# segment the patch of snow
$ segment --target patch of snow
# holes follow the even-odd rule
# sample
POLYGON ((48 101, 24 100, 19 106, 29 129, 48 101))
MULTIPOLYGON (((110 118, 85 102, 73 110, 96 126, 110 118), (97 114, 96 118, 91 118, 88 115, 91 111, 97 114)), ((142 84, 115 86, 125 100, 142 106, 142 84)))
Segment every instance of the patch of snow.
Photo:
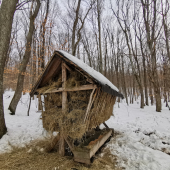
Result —
MULTIPOLYGON (((140 105, 138 101, 137 101, 132 105, 127 106, 124 100, 120 105, 120 109, 117 102, 115 105, 113 111, 114 115, 106 122, 109 127, 116 129, 114 130, 120 134, 112 138, 106 147, 109 148, 112 154, 117 156, 118 165, 125 168, 127 170, 170 170, 170 113, 168 109, 162 101, 162 112, 155 112, 155 106, 147 106, 143 109, 139 109, 140 105)), ((29 98, 28 94, 22 96, 22 97, 17 108, 16 115, 10 115, 8 109, 7 109, 14 93, 15 92, 7 91, 4 95, 4 104, 5 118, 8 131, 0 140, 0 153, 9 152, 13 146, 21 147, 26 145, 30 143, 30 141, 38 139, 43 139, 48 136, 48 133, 44 130, 42 126, 41 113, 36 112, 37 110, 38 100, 32 100, 30 111, 30 116, 27 116, 27 111, 29 102, 29 98)), ((43 152, 43 148, 36 148, 41 152, 43 152)), ((33 152, 31 148, 28 152, 29 153, 33 152)), ((54 136, 58 133, 53 133, 54 136)), ((102 124, 101 127, 105 127, 102 124)))
POLYGON ((103 85, 107 85, 114 90, 118 92, 119 92, 119 91, 116 86, 115 86, 104 76, 103 75, 92 68, 85 63, 74 56, 62 50, 59 50, 60 54, 61 53, 68 59, 77 65, 90 75, 95 79, 102 83, 103 85))
POLYGON ((110 150, 112 154, 117 155, 119 164, 119 166, 123 167, 127 170, 170 170, 170 127, 170 114, 169 110, 165 106, 163 103, 163 108, 161 113, 155 112, 155 106, 147 106, 146 105, 144 109, 140 109, 137 101, 135 104, 127 106, 125 103, 120 103, 120 108, 118 108, 117 102, 113 111, 114 115, 106 122, 108 126, 115 129, 115 131, 119 133, 119 135, 110 141, 107 146, 110 150))
POLYGON ((10 91, 6 91, 4 94, 4 106, 5 120, 7 128, 7 132, 0 140, 0 153, 9 152, 12 148, 12 146, 23 147, 27 144, 36 139, 42 139, 46 136, 46 132, 43 128, 42 124, 42 120, 40 119, 41 113, 42 112, 36 113, 37 109, 36 107, 38 103, 38 101, 36 100, 32 100, 31 105, 30 112, 30 116, 27 116, 27 112, 29 103, 29 95, 27 94, 23 95, 17 107, 16 111, 16 115, 10 115, 10 110, 9 112, 8 107, 12 98, 14 94, 14 92, 10 91))

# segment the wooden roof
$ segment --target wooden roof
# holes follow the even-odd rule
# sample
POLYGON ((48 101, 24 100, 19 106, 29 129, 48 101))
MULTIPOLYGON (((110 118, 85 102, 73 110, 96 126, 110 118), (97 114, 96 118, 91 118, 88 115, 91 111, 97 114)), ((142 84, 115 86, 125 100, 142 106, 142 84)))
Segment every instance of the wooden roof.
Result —
MULTIPOLYGON (((70 55, 68 53, 60 51, 55 51, 52 56, 51 59, 48 63, 44 71, 38 79, 34 86, 33 87, 30 93, 31 96, 33 96, 36 92, 37 89, 42 87, 46 85, 51 79, 52 78, 57 75, 60 72, 61 68, 61 64, 63 59, 70 68, 74 68, 79 72, 83 74, 87 79, 91 80, 96 84, 101 87, 102 90, 108 93, 119 97, 124 98, 122 94, 117 90, 117 88, 110 87, 108 84, 104 84, 101 80, 97 78, 93 75, 91 75, 89 71, 88 73, 86 68, 86 70, 81 67, 74 61, 74 62, 69 58, 68 58, 66 54, 70 55)), ((90 69, 92 68, 88 66, 89 70, 90 69)), ((81 64, 83 63, 80 60, 81 64)), ((78 61, 77 57, 76 60, 77 61, 78 61)), ((103 77, 103 78, 107 79, 104 77, 103 77)))

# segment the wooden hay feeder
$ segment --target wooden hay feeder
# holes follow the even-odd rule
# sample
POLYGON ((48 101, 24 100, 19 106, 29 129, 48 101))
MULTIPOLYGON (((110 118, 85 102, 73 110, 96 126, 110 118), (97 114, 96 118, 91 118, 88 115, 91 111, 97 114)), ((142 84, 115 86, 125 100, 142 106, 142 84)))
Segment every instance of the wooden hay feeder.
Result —
POLYGON ((80 162, 90 164, 90 159, 112 134, 112 130, 107 127, 105 121, 109 119, 112 114, 113 110, 113 106, 115 103, 117 96, 123 98, 123 96, 113 84, 105 77, 75 57, 65 52, 60 50, 61 51, 55 51, 44 71, 32 89, 30 95, 32 96, 35 94, 41 95, 45 98, 42 102, 43 107, 42 114, 43 126, 46 130, 51 131, 55 131, 59 132, 57 139, 59 146, 59 152, 63 157, 65 154, 65 149, 66 143, 74 155, 74 160, 80 162), (99 127, 102 122, 106 127, 106 129, 96 131, 95 129, 99 127))

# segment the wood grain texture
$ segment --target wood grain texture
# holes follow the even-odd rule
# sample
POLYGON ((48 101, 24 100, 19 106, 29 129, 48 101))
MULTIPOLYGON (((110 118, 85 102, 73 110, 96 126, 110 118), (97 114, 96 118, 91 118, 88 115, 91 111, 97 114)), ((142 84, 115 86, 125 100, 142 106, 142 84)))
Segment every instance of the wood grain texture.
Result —
POLYGON ((92 84, 88 84, 90 85, 83 85, 78 87, 68 88, 62 88, 64 87, 55 89, 50 89, 46 90, 43 94, 52 93, 60 92, 67 91, 65 92, 72 91, 78 91, 85 90, 89 90, 97 88, 97 86, 92 84))

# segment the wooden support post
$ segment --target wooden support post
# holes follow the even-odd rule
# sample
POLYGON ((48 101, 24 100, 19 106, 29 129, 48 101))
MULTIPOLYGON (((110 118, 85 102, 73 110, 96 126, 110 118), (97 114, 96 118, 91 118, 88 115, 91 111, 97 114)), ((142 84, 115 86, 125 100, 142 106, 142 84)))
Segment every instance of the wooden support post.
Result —
POLYGON ((94 88, 90 95, 90 97, 89 101, 85 115, 84 122, 84 124, 86 120, 87 120, 89 112, 90 112, 91 107, 93 103, 93 102, 92 98, 96 88, 94 88))
POLYGON ((64 65, 67 69, 68 70, 71 72, 73 70, 69 67, 67 67, 69 66, 64 63, 64 65))
POLYGON ((109 128, 105 122, 103 122, 104 125, 108 130, 109 128))
MULTIPOLYGON (((59 154, 62 156, 66 155, 65 154, 65 146, 64 133, 63 135, 61 130, 60 135, 59 150, 59 154)), ((62 62, 62 88, 65 89, 66 85, 67 73, 65 65, 64 67, 64 62, 62 62)), ((67 93, 66 91, 62 91, 62 105, 63 115, 66 110, 67 106, 67 93)))
MULTIPOLYGON (((66 82, 67 76, 66 67, 64 66, 64 62, 62 62, 62 88, 65 89, 66 87, 66 82)), ((68 92, 64 91, 62 93, 62 109, 63 111, 66 110, 67 100, 67 93, 68 92)))
POLYGON ((64 136, 64 138, 68 145, 70 149, 73 153, 74 155, 74 144, 69 140, 67 136, 64 136))
POLYGON ((59 146, 59 154, 62 156, 66 155, 65 154, 65 141, 63 135, 63 134, 60 135, 59 146))

